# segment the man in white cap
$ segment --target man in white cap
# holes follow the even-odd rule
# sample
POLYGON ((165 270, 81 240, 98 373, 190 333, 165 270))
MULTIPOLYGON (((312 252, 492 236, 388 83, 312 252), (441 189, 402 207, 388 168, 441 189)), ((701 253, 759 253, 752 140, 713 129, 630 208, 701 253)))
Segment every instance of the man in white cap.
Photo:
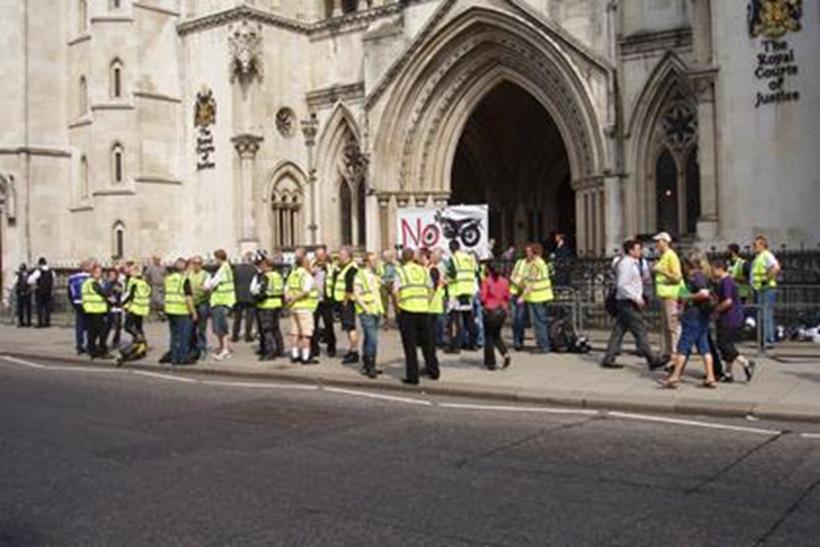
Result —
POLYGON ((656 293, 661 303, 661 316, 662 320, 661 333, 661 359, 668 361, 675 352, 681 332, 679 305, 678 297, 683 281, 680 259, 671 246, 672 239, 669 233, 661 232, 653 237, 659 257, 652 269, 655 276, 656 293))

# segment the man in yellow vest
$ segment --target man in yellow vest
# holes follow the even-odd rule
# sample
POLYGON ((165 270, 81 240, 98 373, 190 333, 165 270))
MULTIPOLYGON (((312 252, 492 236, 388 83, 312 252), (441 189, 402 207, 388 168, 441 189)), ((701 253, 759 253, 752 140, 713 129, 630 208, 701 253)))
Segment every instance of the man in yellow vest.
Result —
POLYGON ((216 360, 223 360, 231 355, 229 336, 228 318, 236 303, 236 299, 233 270, 228 260, 226 252, 222 249, 217 249, 213 255, 217 265, 217 269, 213 276, 205 282, 204 287, 206 291, 210 293, 209 301, 212 320, 212 329, 219 342, 219 346, 214 356, 216 360))
POLYGON ((296 363, 300 362, 304 365, 317 364, 318 360, 311 354, 311 338, 314 333, 313 315, 318 304, 319 292, 310 273, 310 262, 303 249, 297 249, 293 266, 285 284, 285 302, 290 310, 291 336, 291 362, 296 363))
POLYGON ((781 273, 781 267, 774 254, 770 251, 767 237, 758 234, 754 241, 754 249, 755 255, 751 267, 751 285, 755 293, 755 299, 759 309, 758 320, 761 321, 763 338, 760 342, 765 349, 772 349, 776 342, 776 338, 774 318, 774 308, 776 301, 777 276, 781 273))
POLYGON ((164 284, 164 312, 168 319, 170 334, 170 345, 169 352, 159 362, 169 362, 173 365, 184 365, 193 363, 189 358, 190 342, 193 324, 196 319, 196 312, 193 302, 192 292, 190 283, 185 274, 187 264, 185 258, 177 258, 174 264, 172 272, 165 277, 164 284))
POLYGON ((661 232, 653 237, 659 257, 652 270, 655 275, 655 290, 661 304, 661 360, 668 361, 676 352, 681 333, 679 295, 683 282, 682 270, 680 260, 677 254, 672 248, 672 237, 666 232, 661 232))
POLYGON ((143 277, 139 264, 135 261, 126 261, 125 270, 127 277, 123 307, 126 313, 125 326, 125 331, 132 336, 132 343, 146 342, 143 325, 144 319, 150 312, 150 301, 151 287, 143 277))
POLYGON ((336 357, 336 340, 334 328, 333 276, 335 271, 335 267, 323 244, 315 249, 315 256, 311 266, 311 273, 314 279, 314 283, 319 293, 319 301, 314 316, 314 335, 312 339, 312 354, 318 358, 320 352, 320 338, 326 345, 328 357, 336 357))
POLYGON ((284 355, 284 346, 280 326, 280 313, 283 305, 284 291, 284 284, 281 274, 273 268, 270 259, 262 256, 257 262, 258 273, 252 282, 250 290, 256 299, 256 304, 260 336, 259 361, 272 361, 275 357, 284 355))
POLYGON ((538 348, 537 353, 549 353, 550 347, 548 313, 547 303, 554 299, 549 266, 542 257, 543 250, 539 244, 529 244, 525 247, 524 284, 523 291, 517 300, 519 305, 526 304, 531 320, 538 348))
POLYGON ((402 264, 397 269, 397 274, 393 288, 393 295, 398 311, 398 322, 406 363, 406 373, 403 383, 411 385, 419 385, 419 372, 417 346, 421 345, 427 373, 430 379, 437 380, 440 375, 439 366, 435 352, 432 317, 428 312, 433 290, 433 286, 429 272, 423 265, 423 259, 420 252, 405 248, 402 252, 402 264))
POLYGON ((205 289, 205 285, 211 275, 203 268, 203 260, 201 256, 192 256, 188 262, 188 277, 191 287, 193 300, 196 311, 197 318, 193 326, 194 337, 192 337, 194 341, 193 355, 198 359, 204 359, 207 355, 207 324, 210 313, 209 304, 209 295, 205 289))
POLYGON ((465 327, 468 334, 468 349, 473 350, 477 349, 477 331, 473 309, 473 300, 476 294, 478 265, 473 255, 461 250, 459 242, 454 239, 449 244, 451 257, 448 275, 449 316, 447 332, 448 338, 448 347, 445 353, 460 353, 465 327))
POLYGON ((381 279, 378 273, 378 255, 369 251, 366 256, 363 266, 358 269, 354 282, 354 300, 363 335, 362 350, 362 373, 372 379, 377 377, 376 361, 378 345, 378 332, 380 319, 384 312, 381 300, 381 279))
POLYGON ((354 281, 357 273, 357 268, 353 257, 351 247, 344 246, 339 249, 339 264, 333 276, 333 298, 339 311, 341 328, 347 335, 349 344, 348 350, 342 359, 342 364, 354 364, 359 362, 358 343, 358 333, 356 329, 356 311, 353 300, 354 281))
POLYGON ((751 289, 749 281, 751 270, 751 264, 743 258, 740 252, 740 245, 733 243, 728 246, 727 250, 729 274, 737 286, 740 299, 744 303, 748 301, 751 294, 751 289))
POLYGON ((102 269, 98 262, 92 262, 89 270, 90 276, 83 282, 81 289, 82 307, 86 318, 87 334, 87 350, 91 359, 101 358, 108 359, 112 357, 108 352, 106 339, 108 335, 107 320, 108 306, 107 302, 108 294, 103 290, 102 281, 102 269))
POLYGON ((524 345, 525 331, 526 305, 519 304, 518 300, 524 289, 526 267, 527 261, 523 256, 515 260, 513 268, 510 274, 510 310, 512 321, 513 346, 516 351, 522 350, 524 345))

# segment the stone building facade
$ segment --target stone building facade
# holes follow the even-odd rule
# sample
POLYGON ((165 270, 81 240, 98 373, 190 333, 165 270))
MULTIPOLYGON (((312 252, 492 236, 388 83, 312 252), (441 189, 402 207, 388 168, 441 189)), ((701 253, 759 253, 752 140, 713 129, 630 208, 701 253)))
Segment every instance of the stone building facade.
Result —
POLYGON ((399 207, 453 203, 490 203, 491 233, 502 245, 542 239, 553 229, 573 233, 582 252, 610 251, 625 235, 666 229, 680 237, 709 245, 748 240, 761 231, 778 243, 815 245, 820 237, 820 62, 820 6, 795 0, 79 0, 24 0, 1 3, 0 108, 0 178, 2 267, 6 287, 17 264, 44 255, 57 261, 89 256, 175 256, 223 247, 235 254, 247 249, 349 243, 375 249, 391 245, 399 207))

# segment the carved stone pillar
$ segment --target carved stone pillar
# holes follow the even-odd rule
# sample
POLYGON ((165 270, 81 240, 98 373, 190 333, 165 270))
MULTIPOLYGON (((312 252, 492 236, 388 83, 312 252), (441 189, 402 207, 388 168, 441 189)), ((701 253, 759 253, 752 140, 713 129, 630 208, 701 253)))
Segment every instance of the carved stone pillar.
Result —
POLYGON ((390 218, 390 212, 389 208, 390 204, 390 196, 387 194, 379 194, 377 198, 379 213, 379 237, 380 241, 377 243, 380 248, 384 249, 391 244, 390 237, 390 231, 391 227, 390 218))
POLYGON ((255 250, 258 246, 254 205, 254 188, 255 158, 264 137, 248 133, 233 136, 232 140, 239 157, 240 182, 239 195, 239 217, 240 251, 255 250))
POLYGON ((308 155, 308 182, 309 188, 306 194, 309 195, 310 202, 309 215, 310 215, 308 229, 310 233, 309 240, 311 245, 317 245, 317 213, 318 193, 316 181, 315 148, 317 132, 318 132, 318 120, 315 113, 311 113, 310 118, 301 122, 302 131, 308 155))
POLYGON ((711 68, 702 70, 690 72, 689 77, 690 83, 698 102, 698 153, 700 180, 701 213, 697 223, 697 234, 699 239, 708 241, 717 239, 719 227, 718 202, 719 187, 717 161, 718 153, 717 148, 718 144, 714 90, 717 69, 711 68))
POLYGON ((605 225, 604 229, 605 233, 605 251, 610 252, 618 248, 625 237, 623 230, 624 223, 623 202, 623 178, 619 175, 612 175, 604 178, 604 197, 605 225))

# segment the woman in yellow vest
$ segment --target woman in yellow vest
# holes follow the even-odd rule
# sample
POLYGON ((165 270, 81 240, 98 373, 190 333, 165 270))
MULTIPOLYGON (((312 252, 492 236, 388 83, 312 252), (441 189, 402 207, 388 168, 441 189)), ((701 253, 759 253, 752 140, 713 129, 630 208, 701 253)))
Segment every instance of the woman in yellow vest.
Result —
POLYGON ((655 281, 656 293, 661 303, 661 359, 667 361, 675 355, 681 333, 679 294, 684 285, 680 259, 671 246, 672 238, 667 232, 662 232, 653 237, 658 252, 660 257, 651 270, 655 273, 655 281))
POLYGON ((95 262, 91 266, 89 271, 90 275, 82 284, 81 289, 82 307, 86 318, 87 332, 87 350, 91 359, 101 358, 108 359, 112 357, 108 352, 106 339, 108 335, 106 316, 108 312, 107 295, 101 285, 102 269, 99 264, 95 262))
POLYGON ((290 310, 291 332, 291 362, 296 363, 300 362, 305 365, 319 363, 311 354, 311 338, 314 332, 313 314, 318 304, 318 291, 313 278, 309 271, 310 263, 303 249, 297 249, 294 264, 285 284, 285 301, 290 310))
POLYGON ((366 256, 363 267, 358 269, 354 283, 354 299, 356 310, 363 333, 362 352, 362 373, 373 379, 377 377, 376 361, 378 345, 378 333, 380 317, 384 314, 381 299, 381 281, 378 271, 378 255, 369 251, 366 256))
POLYGON ((125 331, 132 336, 132 343, 146 342, 143 326, 144 318, 150 313, 150 304, 151 286, 143 279, 140 266, 134 261, 128 261, 125 265, 125 270, 127 277, 123 307, 126 312, 125 331))
POLYGON ((256 299, 256 305, 260 336, 259 361, 272 361, 275 357, 284 355, 284 346, 281 331, 279 326, 281 309, 283 304, 284 290, 284 285, 282 277, 278 272, 272 269, 272 262, 266 256, 257 262, 258 272, 251 284, 250 290, 256 299))

